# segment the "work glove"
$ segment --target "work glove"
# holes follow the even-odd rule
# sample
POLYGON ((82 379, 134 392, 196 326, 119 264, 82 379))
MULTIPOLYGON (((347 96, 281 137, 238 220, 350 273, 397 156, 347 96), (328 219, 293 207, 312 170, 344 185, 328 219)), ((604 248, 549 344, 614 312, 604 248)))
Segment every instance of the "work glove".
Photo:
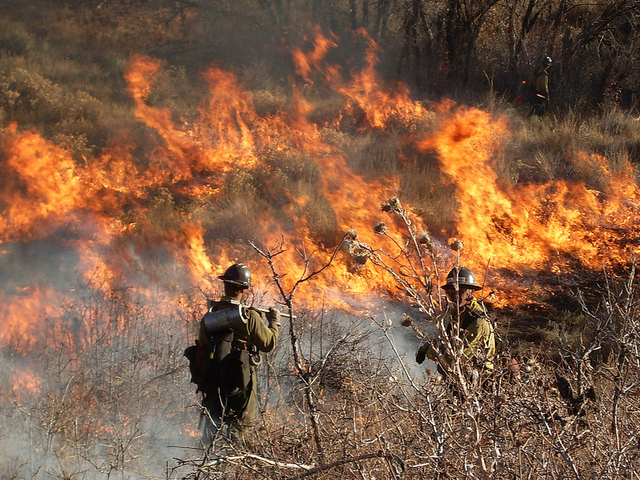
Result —
POLYGON ((280 317, 281 319, 281 314, 279 310, 273 307, 269 308, 266 314, 266 318, 268 321, 270 326, 275 326, 279 327, 281 324, 280 317))
POLYGON ((418 350, 416 354, 416 362, 421 365, 424 361, 426 356, 427 351, 429 347, 428 343, 424 343, 418 350))

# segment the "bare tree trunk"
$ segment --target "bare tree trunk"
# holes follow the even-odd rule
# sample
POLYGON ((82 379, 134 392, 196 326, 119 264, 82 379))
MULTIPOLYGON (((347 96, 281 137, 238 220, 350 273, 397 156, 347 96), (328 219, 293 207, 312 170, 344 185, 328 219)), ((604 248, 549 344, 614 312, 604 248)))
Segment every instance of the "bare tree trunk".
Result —
POLYGON ((356 0, 349 0, 349 22, 351 30, 355 30, 358 28, 357 15, 357 9, 356 0))
POLYGON ((379 0, 377 4, 376 19, 374 23, 373 32, 373 39, 380 39, 385 35, 387 27, 387 19, 389 16, 389 9, 391 0, 379 0))
POLYGON ((508 34, 509 42, 508 48, 509 54, 509 72, 512 85, 516 85, 519 74, 519 63, 520 57, 524 49, 526 40, 528 35, 540 17, 543 7, 547 6, 549 1, 531 0, 526 0, 526 6, 522 15, 520 17, 521 7, 521 0, 514 0, 507 3, 507 8, 509 12, 508 28, 509 36, 508 34))

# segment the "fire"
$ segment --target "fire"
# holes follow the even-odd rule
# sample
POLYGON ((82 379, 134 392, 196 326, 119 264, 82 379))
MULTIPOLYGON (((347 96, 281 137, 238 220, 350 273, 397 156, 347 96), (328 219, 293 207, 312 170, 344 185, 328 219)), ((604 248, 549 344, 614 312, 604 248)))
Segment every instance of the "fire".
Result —
POLYGON ((330 66, 318 72, 317 66, 319 62, 322 62, 330 50, 337 47, 336 39, 331 39, 322 34, 320 27, 312 25, 311 30, 313 34, 313 47, 307 54, 299 49, 293 49, 291 53, 297 74, 303 78, 306 82, 312 82, 314 77, 319 73, 326 82, 333 83, 340 80, 339 68, 335 66, 330 66))
MULTIPOLYGON (((156 110, 145 103, 151 88, 144 80, 151 81, 159 68, 158 62, 140 57, 133 59, 128 76, 129 90, 136 101, 136 116, 158 132, 173 155, 184 164, 194 165, 185 159, 185 152, 190 152, 201 172, 203 177, 214 171, 219 185, 232 167, 236 169, 269 168, 269 165, 260 165, 257 154, 258 145, 278 150, 292 148, 304 152, 317 162, 323 173, 319 186, 324 197, 328 199, 337 217, 339 230, 355 228, 371 240, 371 226, 377 219, 381 198, 394 194, 398 188, 396 179, 368 182, 348 168, 344 154, 328 142, 319 126, 308 120, 314 108, 301 95, 297 95, 291 113, 260 119, 253 107, 249 95, 239 88, 233 75, 214 68, 207 71, 204 76, 210 88, 210 99, 200 107, 201 120, 188 136, 171 122, 168 112, 156 110)), ((293 205, 280 212, 294 222, 292 231, 284 231, 281 227, 284 219, 275 220, 268 215, 262 222, 261 244, 274 245, 284 238, 296 238, 311 246, 319 264, 328 260, 327 252, 310 234, 304 221, 297 212, 304 211, 310 199, 286 192, 293 205)), ((363 292, 372 290, 373 274, 366 282, 345 273, 343 264, 315 286, 318 291, 347 289, 353 292, 363 292)), ((315 38, 315 47, 307 56, 299 51, 293 53, 300 74, 306 78, 318 69, 318 64, 334 44, 318 33, 315 38)), ((279 258, 279 268, 288 274, 283 280, 288 290, 303 273, 301 260, 294 249, 286 249, 279 258)), ((366 96, 375 90, 370 87, 368 92, 359 95, 358 101, 365 104, 366 96)), ((324 76, 325 81, 335 82, 338 77, 334 74, 324 76)), ((337 85, 333 88, 347 92, 347 87, 337 85)), ((343 299, 337 303, 342 308, 347 307, 343 299)), ((353 85, 357 85, 363 78, 354 78, 353 85)), ((384 97, 378 102, 389 104, 388 98, 384 97)), ((335 72, 337 68, 329 66, 328 71, 335 72)), ((387 286, 388 278, 381 282, 387 286)), ((193 241, 202 244, 200 238, 193 241)), ((370 77, 373 66, 369 65, 370 77)), ((259 275, 269 274, 258 271, 259 275)))
POLYGON ((620 172, 610 173, 605 159, 599 155, 576 152, 572 160, 578 165, 590 166, 598 172, 603 184, 602 190, 589 189, 584 183, 558 180, 540 184, 524 184, 512 185, 501 180, 496 172, 502 143, 510 134, 505 119, 491 117, 488 113, 475 109, 462 108, 449 111, 440 131, 420 142, 418 146, 422 151, 434 150, 438 153, 441 168, 455 188, 455 195, 459 205, 456 216, 456 235, 464 240, 468 263, 481 269, 489 263, 496 268, 504 268, 519 272, 530 270, 558 271, 576 262, 590 269, 597 269, 612 262, 625 263, 638 251, 637 246, 628 245, 628 249, 617 247, 629 233, 636 230, 632 220, 637 214, 640 191, 633 178, 631 164, 624 165, 620 172))
POLYGON ((42 379, 24 367, 19 372, 17 371, 11 374, 10 379, 10 383, 12 387, 14 395, 18 398, 26 398, 40 393, 42 386, 42 379))
MULTIPOLYGON (((599 171, 602 184, 597 191, 577 182, 559 181, 511 186, 500 178, 498 166, 503 145, 510 135, 506 120, 472 108, 458 108, 446 101, 430 110, 411 98, 406 85, 387 85, 376 72, 378 46, 363 34, 366 50, 365 66, 345 74, 339 66, 328 63, 327 55, 338 43, 315 29, 311 49, 291 51, 298 78, 292 89, 293 100, 289 110, 261 116, 235 74, 213 66, 201 75, 210 92, 198 109, 199 118, 190 124, 173 118, 171 110, 150 105, 155 80, 164 68, 159 60, 141 56, 131 58, 125 77, 137 120, 147 126, 157 143, 147 159, 135 158, 136 142, 123 133, 92 161, 79 162, 67 150, 12 124, 2 146, 7 171, 0 190, 4 211, 0 224, 1 259, 8 259, 15 243, 40 241, 62 244, 69 253, 62 271, 77 271, 77 281, 99 292, 130 289, 145 297, 157 285, 167 305, 183 290, 194 288, 207 293, 216 290, 219 276, 232 261, 250 262, 256 279, 272 278, 271 272, 247 243, 252 240, 260 249, 282 247, 273 258, 286 290, 294 288, 296 281, 328 262, 341 236, 352 229, 364 244, 390 250, 407 242, 400 233, 389 232, 389 237, 374 234, 373 227, 389 217, 380 209, 381 203, 400 194, 400 180, 394 176, 367 178, 353 170, 338 140, 341 125, 349 125, 360 134, 405 133, 404 145, 437 154, 442 171, 454 187, 457 204, 455 236, 464 240, 463 262, 483 271, 489 263, 492 271, 556 270, 573 261, 593 270, 612 257, 621 262, 628 253, 621 244, 636 253, 637 247, 620 237, 620 229, 634 232, 639 193, 630 165, 611 173, 604 158, 576 151, 573 161, 599 171), (251 203, 228 206, 228 229, 242 225, 247 232, 241 239, 211 231, 206 220, 209 204, 222 205, 223 188, 246 173, 249 178, 260 171, 261 184, 245 186, 282 200, 277 211, 262 210, 259 218, 245 218, 251 203), (317 192, 284 188, 269 152, 310 159, 318 169, 317 192), (309 85, 321 86, 340 100, 339 112, 320 121, 315 118, 314 104, 306 95, 309 85), (325 215, 334 232, 319 239, 306 214, 319 203, 326 204, 325 215), (440 121, 438 131, 420 134, 435 116, 440 121)), ((365 312, 373 298, 395 292, 393 279, 366 263, 355 271, 345 256, 337 255, 331 267, 298 290, 295 300, 305 306, 365 312)), ((38 321, 44 315, 54 319, 72 291, 43 276, 15 281, 3 295, 2 340, 5 344, 21 339, 33 343, 38 321)))
POLYGON ((358 109, 364 112, 368 125, 374 128, 386 128, 393 121, 403 124, 409 124, 422 121, 429 116, 428 112, 420 103, 410 99, 407 86, 403 84, 397 84, 392 92, 387 92, 381 85, 381 80, 378 75, 376 69, 378 62, 378 47, 363 29, 361 33, 367 42, 368 46, 366 56, 366 66, 362 71, 353 73, 353 82, 337 90, 349 99, 347 111, 353 115, 358 109))
POLYGON ((46 141, 36 132, 25 132, 18 134, 16 123, 9 125, 9 132, 2 147, 5 153, 6 186, 1 193, 1 200, 6 207, 0 222, 0 240, 5 241, 31 237, 51 219, 60 222, 68 214, 84 202, 81 182, 77 175, 77 169, 73 160, 63 149, 46 141))
POLYGON ((5 290, 0 295, 0 303, 3 307, 2 314, 2 327, 0 331, 0 340, 3 344, 17 347, 20 351, 30 348, 36 342, 38 329, 44 329, 46 323, 54 321, 60 314, 60 306, 59 293, 53 289, 37 284, 32 284, 24 286, 13 284, 9 284, 5 290))

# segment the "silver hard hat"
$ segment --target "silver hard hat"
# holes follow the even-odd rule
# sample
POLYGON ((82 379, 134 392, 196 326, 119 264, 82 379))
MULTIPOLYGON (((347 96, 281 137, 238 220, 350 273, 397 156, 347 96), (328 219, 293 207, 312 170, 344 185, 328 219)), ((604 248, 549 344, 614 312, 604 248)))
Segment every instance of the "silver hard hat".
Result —
POLYGON ((464 288, 474 290, 479 290, 483 288, 477 284, 475 275, 469 268, 463 267, 454 267, 449 273, 447 277, 446 284, 441 286, 444 290, 451 289, 459 290, 460 288, 464 288))

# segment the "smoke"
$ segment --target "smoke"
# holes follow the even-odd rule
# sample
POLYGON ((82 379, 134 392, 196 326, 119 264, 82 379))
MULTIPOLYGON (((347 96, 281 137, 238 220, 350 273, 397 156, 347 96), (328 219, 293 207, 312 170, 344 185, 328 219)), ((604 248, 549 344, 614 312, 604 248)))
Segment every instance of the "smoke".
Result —
POLYGON ((81 474, 87 479, 101 478, 115 470, 130 478, 164 477, 168 459, 173 458, 181 447, 188 449, 198 446, 198 436, 191 427, 197 423, 197 410, 192 408, 195 398, 182 352, 193 332, 192 313, 175 305, 170 311, 162 298, 146 299, 114 293, 108 300, 101 292, 89 295, 85 291, 83 296, 68 298, 64 313, 60 318, 75 324, 74 328, 44 324, 50 319, 42 318, 36 325, 35 339, 26 350, 17 340, 3 347, 2 359, 4 367, 0 385, 3 400, 0 405, 3 427, 0 431, 0 446, 4 452, 0 475, 6 478, 47 478, 52 475, 81 474))
MULTIPOLYGON (((375 253, 387 248, 388 260, 409 279, 414 272, 402 263, 410 244, 405 234, 371 229, 380 224, 380 204, 400 190, 395 157, 437 155, 467 206, 454 213, 476 266, 491 261, 534 268, 542 260, 525 256, 536 250, 548 261, 550 240, 529 227, 534 225, 547 234, 551 220, 559 219, 558 249, 570 243, 572 227, 582 227, 586 211, 601 214, 590 190, 565 187, 567 191, 581 192, 592 210, 568 209, 574 223, 561 219, 562 208, 574 202, 569 194, 549 200, 557 185, 532 190, 520 185, 506 196, 492 166, 508 128, 485 112, 441 106, 440 118, 409 97, 406 89, 383 90, 375 71, 377 48, 366 38, 364 66, 344 79, 329 52, 335 42, 316 31, 311 49, 294 51, 294 64, 305 84, 296 86, 285 110, 260 114, 231 73, 212 67, 204 75, 211 89, 195 123, 175 120, 171 112, 148 99, 161 62, 144 57, 132 58, 126 79, 136 106, 136 118, 155 132, 140 143, 158 140, 145 158, 132 158, 133 148, 113 149, 80 166, 68 151, 52 145, 35 133, 10 132, 6 153, 12 181, 2 182, 2 202, 10 207, 1 229, 0 277, 2 390, 0 439, 7 453, 0 476, 36 478, 57 475, 103 478, 115 471, 129 478, 162 477, 176 449, 198 446, 197 411, 182 351, 192 342, 207 299, 214 297, 219 272, 235 261, 249 262, 257 280, 251 302, 263 308, 279 302, 266 262, 247 243, 279 252, 271 256, 285 291, 291 291, 296 282, 327 263, 337 238, 352 228, 375 253), (340 107, 330 114, 314 109, 308 91, 317 96, 340 97, 340 107), (373 140, 339 130, 344 125, 384 143, 389 130, 400 152, 383 150, 373 140), (375 155, 388 160, 389 178, 380 178, 379 161, 364 162, 375 155), (538 200, 542 191, 546 208, 522 206, 525 200, 538 200), (348 165, 367 164, 372 170, 360 175, 348 165), (408 152, 416 139, 424 137, 417 152, 408 152), (429 121, 443 125, 427 135, 429 121), (410 139, 398 141, 405 129, 410 139)), ((409 306, 393 281, 362 256, 356 269, 341 252, 327 270, 300 285, 295 298, 296 330, 303 356, 325 392, 354 394, 352 371, 384 371, 396 379, 408 375, 419 382, 426 370, 413 361, 420 339, 399 321, 406 315, 427 335, 434 333, 423 312, 409 306)), ((282 409, 296 392, 286 320, 279 348, 261 372, 265 409, 279 415, 291 415, 291 409, 282 409)), ((531 287, 523 275, 508 283, 515 272, 496 266, 491 271, 503 276, 495 281, 502 289, 531 287)), ((444 264, 456 261, 440 239, 430 247, 444 264)), ((582 260, 595 240, 586 222, 584 251, 570 247, 582 260)), ((405 224, 422 230, 420 214, 405 224)), ((245 47, 225 51, 229 57, 246 54, 245 47)), ((399 214, 399 200, 391 213, 399 214)))

